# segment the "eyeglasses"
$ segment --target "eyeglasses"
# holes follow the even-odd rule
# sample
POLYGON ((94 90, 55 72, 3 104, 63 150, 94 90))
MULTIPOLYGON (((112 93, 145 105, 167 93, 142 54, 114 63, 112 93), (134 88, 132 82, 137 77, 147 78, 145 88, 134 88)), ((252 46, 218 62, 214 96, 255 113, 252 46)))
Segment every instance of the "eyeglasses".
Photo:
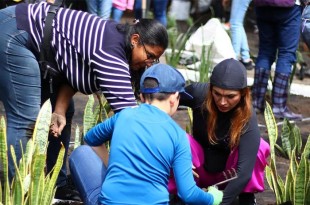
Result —
POLYGON ((159 63, 160 62, 158 58, 156 58, 156 56, 148 51, 145 46, 142 40, 141 43, 143 47, 147 57, 146 61, 147 60, 151 60, 152 65, 155 64, 159 63))

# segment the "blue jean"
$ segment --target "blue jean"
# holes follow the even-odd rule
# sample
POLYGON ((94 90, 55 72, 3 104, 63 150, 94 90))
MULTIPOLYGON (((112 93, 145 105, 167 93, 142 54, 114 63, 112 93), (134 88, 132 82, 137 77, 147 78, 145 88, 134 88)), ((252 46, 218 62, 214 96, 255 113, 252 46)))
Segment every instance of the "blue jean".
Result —
POLYGON ((241 58, 242 60, 246 60, 250 59, 249 47, 248 45, 247 36, 243 25, 246 12, 251 1, 252 0, 233 0, 231 10, 230 17, 231 35, 232 45, 236 55, 236 59, 241 58))
POLYGON ((272 64, 277 58, 276 67, 276 72, 281 73, 290 74, 291 70, 292 64, 296 62, 296 49, 297 51, 300 35, 300 31, 301 19, 302 7, 297 5, 290 8, 270 7, 256 7, 257 23, 259 31, 259 51, 258 56, 256 62, 256 67, 270 70, 272 64))
POLYGON ((93 151, 91 147, 86 145, 81 145, 73 151, 69 158, 69 165, 71 173, 72 178, 76 186, 77 190, 78 190, 83 201, 87 205, 91 205, 98 204, 98 197, 101 191, 101 187, 103 183, 106 173, 106 168, 102 161, 97 154, 93 151))
MULTIPOLYGON (((26 47, 28 37, 28 33, 22 30, 16 29, 15 6, 11 6, 0 11, 0 86, 0 99, 3 103, 5 109, 7 122, 7 141, 8 147, 13 146, 15 150, 16 157, 18 162, 22 155, 22 149, 25 150, 27 142, 31 138, 35 124, 36 119, 40 109, 41 105, 47 98, 51 97, 52 107, 55 103, 56 99, 56 93, 50 97, 48 83, 44 81, 42 83, 39 65, 37 60, 33 53, 26 47)), ((71 133, 71 122, 74 111, 73 103, 72 101, 67 117, 67 125, 64 129, 62 136, 58 139, 51 140, 48 149, 47 164, 48 170, 51 170, 53 160, 56 161, 58 154, 57 149, 60 145, 59 139, 63 140, 64 147, 68 147, 71 133)), ((66 164, 65 161, 58 179, 58 184, 63 185, 66 180, 66 164)), ((11 179, 15 174, 14 165, 12 159, 11 154, 8 154, 9 166, 9 178, 11 179)), ((57 92, 57 85, 54 90, 57 92)))
MULTIPOLYGON (((154 0, 152 6, 153 4, 153 10, 154 18, 164 25, 165 26, 167 26, 167 8, 168 0, 154 0)), ((142 0, 135 0, 134 10, 135 12, 135 18, 138 19, 142 18, 142 0)), ((150 0, 146 0, 148 1, 150 0)))
POLYGON ((87 9, 89 13, 98 15, 100 17, 104 19, 110 19, 111 12, 112 8, 112 0, 88 0, 86 1, 87 7, 87 9))
POLYGON ((112 9, 112 19, 117 22, 120 22, 123 14, 123 11, 114 7, 112 9))
POLYGON ((310 5, 307 5, 303 10, 302 16, 301 33, 302 37, 304 41, 310 49, 310 5))
MULTIPOLYGON (((33 129, 40 106, 41 101, 40 76, 40 72, 38 63, 34 55, 24 46, 27 41, 28 35, 25 31, 16 29, 15 11, 15 7, 7 7, 6 9, 0 10, 0 73, 0 100, 2 101, 5 108, 7 121, 7 139, 8 149, 13 145, 17 159, 20 159, 22 155, 21 145, 25 151, 26 144, 31 137, 33 129)), ((14 165, 12 159, 11 154, 8 154, 9 164, 9 177, 12 178, 14 174, 14 165)))

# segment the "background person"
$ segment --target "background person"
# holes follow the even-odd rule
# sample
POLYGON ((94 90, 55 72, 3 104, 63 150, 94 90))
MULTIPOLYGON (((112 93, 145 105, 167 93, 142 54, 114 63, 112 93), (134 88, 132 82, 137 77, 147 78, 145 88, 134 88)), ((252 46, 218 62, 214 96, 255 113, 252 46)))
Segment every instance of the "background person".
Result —
MULTIPOLYGON (((235 171, 238 177, 223 186, 218 187, 223 190, 224 195, 221 205, 231 205, 238 195, 240 204, 245 205, 252 205, 256 204, 254 193, 264 191, 264 169, 267 164, 267 158, 269 155, 269 146, 260 136, 256 115, 252 107, 250 90, 247 86, 247 78, 245 66, 235 59, 226 59, 215 66, 210 79, 210 83, 193 83, 185 88, 186 92, 193 96, 193 99, 181 100, 180 104, 193 108, 193 135, 194 139, 189 138, 191 145, 194 166, 196 167, 195 171, 200 177, 195 179, 200 187, 207 187, 231 177, 235 171)), ((173 182, 170 182, 169 189, 171 193, 175 193, 173 182)))
POLYGON ((169 16, 175 20, 176 21, 177 31, 180 33, 186 33, 190 26, 188 22, 188 20, 190 17, 190 12, 192 4, 191 0, 172 0, 171 3, 171 5, 169 7, 169 16))
MULTIPOLYGON (((21 151, 20 140, 24 151, 27 141, 31 138, 36 119, 42 104, 50 97, 53 108, 51 134, 47 154, 47 171, 51 171, 57 158, 62 142, 67 152, 71 133, 71 122, 74 111, 72 96, 78 91, 87 95, 98 91, 102 92, 113 110, 117 112, 126 107, 137 106, 132 84, 136 85, 135 80, 139 79, 146 66, 150 66, 162 55, 168 44, 168 37, 165 27, 156 21, 148 19, 142 19, 133 25, 126 24, 122 25, 112 21, 106 21, 96 16, 84 12, 61 8, 57 11, 52 29, 51 49, 56 62, 51 62, 57 75, 53 78, 53 84, 49 84, 49 78, 44 79, 41 75, 38 61, 44 26, 44 19, 51 5, 43 2, 39 4, 20 4, 0 10, 0 63, 0 99, 4 104, 7 120, 7 138, 8 146, 13 145, 18 162, 21 157, 21 151), (53 93, 50 95, 50 86, 53 86, 53 93)), ((58 188, 55 197, 63 199, 77 199, 70 197, 75 194, 71 189, 65 186, 67 182, 66 167, 66 154, 63 166, 58 178, 57 184, 58 188)), ((14 164, 9 153, 9 170, 10 178, 14 177, 14 164)))
MULTIPOLYGON (((158 20, 161 23, 165 26, 167 26, 167 12, 168 0, 155 0, 151 1, 149 0, 145 0, 146 2, 146 8, 144 9, 148 10, 151 6, 153 13, 154 19, 158 20)), ((143 11, 144 13, 142 6, 143 6, 142 3, 143 0, 135 0, 134 8, 135 18, 138 19, 142 18, 143 16, 143 11)))
POLYGON ((296 52, 299 44, 302 7, 296 1, 295 5, 291 7, 256 6, 257 25, 259 32, 259 47, 258 56, 256 62, 253 89, 252 87, 253 105, 257 112, 263 112, 265 108, 265 96, 267 89, 268 83, 271 73, 271 66, 276 60, 276 66, 273 79, 272 94, 272 109, 275 117, 281 119, 285 118, 289 120, 301 120, 303 115, 292 112, 287 106, 287 102, 292 66, 296 61, 296 52))
POLYGON ((110 19, 112 8, 112 0, 86 0, 87 10, 90 14, 93 14, 97 15, 103 19, 107 20, 110 19))
POLYGON ((141 79, 140 88, 140 98, 143 103, 138 107, 125 109, 91 129, 84 137, 85 142, 91 146, 98 146, 103 144, 107 141, 111 141, 110 156, 107 169, 95 152, 87 145, 81 146, 74 150, 69 160, 72 176, 86 204, 98 204, 168 204, 169 200, 167 186, 171 167, 174 171, 180 196, 188 204, 220 204, 222 193, 213 187, 207 193, 196 186, 192 173, 192 166, 190 149, 185 132, 170 116, 176 112, 180 98, 188 98, 192 97, 184 92, 185 81, 181 73, 175 69, 165 64, 156 64, 145 71, 141 79))
POLYGON ((246 33, 244 27, 244 21, 247 10, 251 1, 252 0, 231 0, 232 2, 231 10, 230 15, 230 28, 232 45, 236 55, 236 60, 240 59, 240 60, 246 68, 247 70, 251 70, 254 68, 254 64, 251 58, 250 57, 250 52, 246 33))
POLYGON ((121 22, 121 19, 123 15, 124 11, 128 10, 129 11, 133 11, 134 4, 134 0, 113 0, 112 9, 112 19, 116 21, 117 22, 121 22))

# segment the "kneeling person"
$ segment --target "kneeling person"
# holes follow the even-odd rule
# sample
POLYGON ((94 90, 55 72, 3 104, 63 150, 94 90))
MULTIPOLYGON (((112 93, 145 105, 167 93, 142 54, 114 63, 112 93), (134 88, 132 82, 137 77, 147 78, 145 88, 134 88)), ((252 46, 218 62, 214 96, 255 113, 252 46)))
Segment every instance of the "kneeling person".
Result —
POLYGON ((192 172, 192 164, 190 147, 185 131, 170 117, 176 112, 180 98, 193 98, 184 91, 185 81, 182 75, 176 69, 164 64, 156 64, 145 71, 140 82, 140 97, 143 103, 137 107, 125 109, 91 129, 84 138, 85 142, 91 146, 99 146, 110 140, 110 155, 107 170, 100 159, 90 147, 85 145, 78 148, 73 152, 70 158, 70 168, 74 181, 86 204, 91 204, 99 202, 99 204, 169 204, 168 181, 171 169, 173 169, 179 195, 186 204, 216 205, 221 202, 223 193, 212 187, 208 193, 196 186, 192 172))

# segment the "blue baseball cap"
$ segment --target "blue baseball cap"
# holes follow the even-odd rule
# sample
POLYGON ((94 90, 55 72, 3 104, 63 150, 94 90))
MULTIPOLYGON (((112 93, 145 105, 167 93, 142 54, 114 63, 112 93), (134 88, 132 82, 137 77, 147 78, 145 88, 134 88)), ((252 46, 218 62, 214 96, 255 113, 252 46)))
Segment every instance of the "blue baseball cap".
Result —
POLYGON ((140 82, 140 92, 148 94, 153 93, 172 93, 179 92, 182 99, 191 99, 193 98, 190 94, 186 93, 184 88, 185 86, 185 80, 182 74, 176 69, 166 64, 162 64, 160 63, 152 66, 145 71, 142 76, 140 82), (146 78, 151 78, 156 79, 159 85, 158 87, 150 88, 144 88, 144 82, 146 78))

